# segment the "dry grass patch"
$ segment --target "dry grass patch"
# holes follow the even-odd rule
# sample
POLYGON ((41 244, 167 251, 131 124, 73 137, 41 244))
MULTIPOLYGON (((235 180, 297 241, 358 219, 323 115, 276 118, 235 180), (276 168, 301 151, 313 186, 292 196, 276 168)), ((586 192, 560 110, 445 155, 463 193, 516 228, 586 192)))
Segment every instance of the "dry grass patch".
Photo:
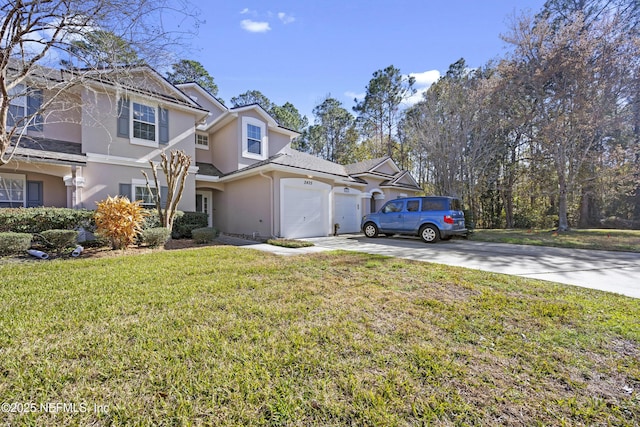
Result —
POLYGON ((554 230, 539 230, 533 229, 527 230, 513 229, 507 230, 497 229, 475 230, 471 236, 471 240, 516 244, 561 247, 580 249, 592 249, 618 251, 640 252, 640 230, 622 230, 600 229, 571 230, 566 232, 558 232, 554 230))

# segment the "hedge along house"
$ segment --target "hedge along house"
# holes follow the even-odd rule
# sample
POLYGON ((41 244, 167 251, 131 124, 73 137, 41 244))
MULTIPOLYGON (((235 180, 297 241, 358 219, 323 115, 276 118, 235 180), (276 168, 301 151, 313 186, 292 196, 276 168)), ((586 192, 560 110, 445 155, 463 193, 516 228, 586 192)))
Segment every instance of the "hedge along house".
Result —
MULTIPOLYGON (((55 206, 93 209, 97 201, 120 194, 152 206, 154 195, 148 193, 141 170, 149 170, 149 159, 158 160, 162 151, 183 150, 194 159, 179 208, 184 211, 207 212, 211 225, 226 233, 260 236, 296 238, 358 232, 361 215, 381 206, 381 201, 422 191, 408 172, 400 170, 389 157, 344 166, 291 149, 291 141, 300 134, 280 126, 259 104, 229 109, 197 84, 172 85, 149 67, 136 67, 121 73, 109 71, 92 76, 66 92, 62 98, 65 107, 43 112, 36 126, 27 129, 12 161, 0 169, 0 206, 55 206)), ((24 100, 23 108, 36 107, 35 101, 24 100)), ((42 91, 40 100, 50 96, 45 86, 42 91)), ((21 110, 14 110, 16 118, 21 110)))

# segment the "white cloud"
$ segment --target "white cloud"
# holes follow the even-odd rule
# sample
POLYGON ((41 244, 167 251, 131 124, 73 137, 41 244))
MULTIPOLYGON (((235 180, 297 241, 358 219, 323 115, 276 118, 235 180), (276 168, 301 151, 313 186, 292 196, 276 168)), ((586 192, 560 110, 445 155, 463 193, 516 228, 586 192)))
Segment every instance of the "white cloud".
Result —
POLYGON ((283 12, 279 12, 277 16, 284 25, 292 23, 295 21, 295 17, 294 17, 283 12))
POLYGON ((351 91, 347 91, 344 95, 348 97, 350 100, 354 100, 355 99, 359 101, 364 99, 366 95, 367 94, 363 92, 361 93, 356 93, 351 91))
POLYGON ((244 8, 241 12, 240 10, 240 14, 246 14, 250 13, 250 9, 246 8, 244 8))
POLYGON ((415 78, 415 82, 414 86, 417 92, 411 96, 402 103, 408 107, 414 105, 419 102, 423 100, 423 95, 429 88, 432 84, 438 81, 441 76, 440 71, 436 70, 430 70, 425 72, 415 73, 410 73, 409 76, 415 78))
POLYGON ((262 33, 272 30, 268 22, 259 22, 248 19, 240 21, 241 28, 249 32, 258 33, 262 33))
POLYGON ((410 73, 409 76, 415 78, 415 82, 416 86, 422 87, 426 86, 430 86, 438 80, 441 76, 440 71, 436 70, 430 70, 425 72, 417 73, 410 73))

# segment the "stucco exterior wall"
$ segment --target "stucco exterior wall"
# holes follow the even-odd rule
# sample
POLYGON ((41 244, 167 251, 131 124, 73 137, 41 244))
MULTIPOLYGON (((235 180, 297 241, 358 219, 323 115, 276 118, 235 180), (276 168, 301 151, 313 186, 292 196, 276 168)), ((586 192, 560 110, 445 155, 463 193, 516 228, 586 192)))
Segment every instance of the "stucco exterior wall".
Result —
POLYGON ((229 173, 238 169, 238 159, 240 151, 240 137, 238 133, 239 127, 235 120, 220 129, 214 135, 210 135, 210 148, 212 158, 212 162, 222 173, 229 173))
POLYGON ((211 123, 217 119, 225 110, 220 109, 218 105, 210 101, 207 96, 201 93, 196 89, 192 87, 181 86, 180 89, 187 95, 202 107, 210 112, 210 115, 206 119, 204 125, 211 123))
POLYGON ((277 132, 269 129, 269 145, 268 150, 269 148, 268 157, 272 156, 282 151, 286 147, 287 147, 291 140, 289 136, 277 132))
MULTIPOLYGON (((120 184, 140 185, 144 185, 144 177, 140 171, 144 169, 149 176, 150 180, 154 181, 150 170, 146 165, 142 164, 138 167, 109 164, 93 162, 89 162, 83 172, 85 183, 82 189, 82 207, 88 209, 95 209, 96 203, 110 196, 115 196, 119 194, 120 184), (110 177, 110 179, 105 179, 105 177, 110 177)), ((195 211, 195 176, 191 174, 187 176, 187 180, 181 201, 179 205, 179 210, 186 211, 195 211)), ((163 173, 159 171, 158 176, 161 186, 167 185, 163 173)))
POLYGON ((241 180, 226 183, 224 192, 213 191, 213 205, 214 209, 213 222, 216 227, 225 233, 242 234, 250 235, 255 232, 264 237, 269 237, 271 233, 271 225, 272 221, 270 195, 270 182, 267 178, 256 176, 241 180))
MULTIPOLYGON (((82 143, 82 128, 81 124, 82 116, 81 110, 88 107, 82 105, 82 99, 80 95, 71 93, 59 94, 56 93, 57 101, 53 102, 52 106, 43 116, 44 122, 42 136, 51 139, 78 143, 82 143)), ((53 96, 52 91, 44 91, 45 102, 53 96)), ((30 131, 29 134, 36 134, 30 131)))
POLYGON ((389 163, 384 163, 375 169, 375 172, 387 174, 392 175, 394 175, 398 172, 389 165, 389 163))
POLYGON ((57 207, 67 207, 67 189, 63 180, 59 177, 38 173, 30 172, 26 174, 26 181, 41 181, 43 184, 43 200, 44 206, 57 207))
MULTIPOLYGON (((82 137, 83 151, 87 153, 94 153, 133 159, 146 159, 151 155, 155 156, 163 150, 183 150, 188 154, 195 158, 195 126, 196 114, 174 109, 166 105, 161 106, 169 109, 169 144, 159 144, 157 148, 138 145, 132 142, 132 138, 117 137, 117 102, 114 95, 84 91, 83 100, 86 103, 90 101, 96 103, 92 109, 83 109, 82 116, 82 137)), ((156 106, 153 101, 131 97, 130 100, 156 106)))

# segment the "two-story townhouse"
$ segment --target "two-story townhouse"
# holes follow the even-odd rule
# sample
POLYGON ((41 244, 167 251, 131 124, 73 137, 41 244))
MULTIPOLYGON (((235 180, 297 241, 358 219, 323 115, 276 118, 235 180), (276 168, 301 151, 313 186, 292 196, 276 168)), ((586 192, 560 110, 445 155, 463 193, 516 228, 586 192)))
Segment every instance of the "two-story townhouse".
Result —
MULTIPOLYGON (((387 157, 344 166, 291 149, 291 142, 299 133, 281 126, 258 105, 229 108, 196 84, 173 85, 149 67, 137 67, 120 74, 112 70, 90 76, 65 92, 51 111, 45 111, 27 128, 12 161, 0 169, 0 206, 61 206, 93 209, 97 201, 118 193, 152 206, 154 195, 148 193, 141 170, 149 170, 149 159, 157 160, 163 150, 183 150, 194 159, 179 208, 185 211, 208 212, 210 224, 227 233, 294 238, 358 232, 361 215, 379 207, 381 200, 415 194, 421 190, 409 173, 401 170, 387 157)), ((32 91, 34 100, 24 100, 22 109, 13 109, 16 117, 51 96, 46 88, 32 91)))
POLYGON ((344 166, 292 149, 291 143, 298 133, 280 126, 260 105, 227 108, 196 84, 179 85, 180 89, 211 111, 210 117, 198 127, 198 141, 196 145, 196 163, 199 169, 196 179, 196 191, 198 195, 198 210, 208 212, 212 224, 228 233, 294 238, 329 235, 335 232, 348 233, 358 232, 362 215, 375 207, 375 200, 389 199, 418 193, 422 190, 408 172, 400 170, 392 160, 387 157, 357 164, 344 166))
MULTIPOLYGON (((150 171, 149 160, 159 161, 159 154, 164 150, 183 150, 194 158, 195 152, 194 140, 196 124, 208 117, 208 112, 149 67, 136 67, 121 73, 114 70, 85 74, 82 83, 67 87, 62 94, 55 93, 56 101, 38 115, 38 119, 25 129, 11 161, 0 169, 0 206, 53 206, 94 209, 97 201, 120 194, 153 206, 153 195, 148 193, 141 170, 150 171)), ((36 108, 55 94, 49 83, 40 77, 30 79, 19 88, 25 92, 23 109, 14 109, 9 124, 20 123, 20 114, 28 113, 27 107, 36 108)), ((180 208, 184 210, 195 210, 195 181, 193 173, 188 179, 180 208)), ((64 72, 57 75, 66 78, 64 72)), ((194 165, 191 172, 198 170, 194 165)))

